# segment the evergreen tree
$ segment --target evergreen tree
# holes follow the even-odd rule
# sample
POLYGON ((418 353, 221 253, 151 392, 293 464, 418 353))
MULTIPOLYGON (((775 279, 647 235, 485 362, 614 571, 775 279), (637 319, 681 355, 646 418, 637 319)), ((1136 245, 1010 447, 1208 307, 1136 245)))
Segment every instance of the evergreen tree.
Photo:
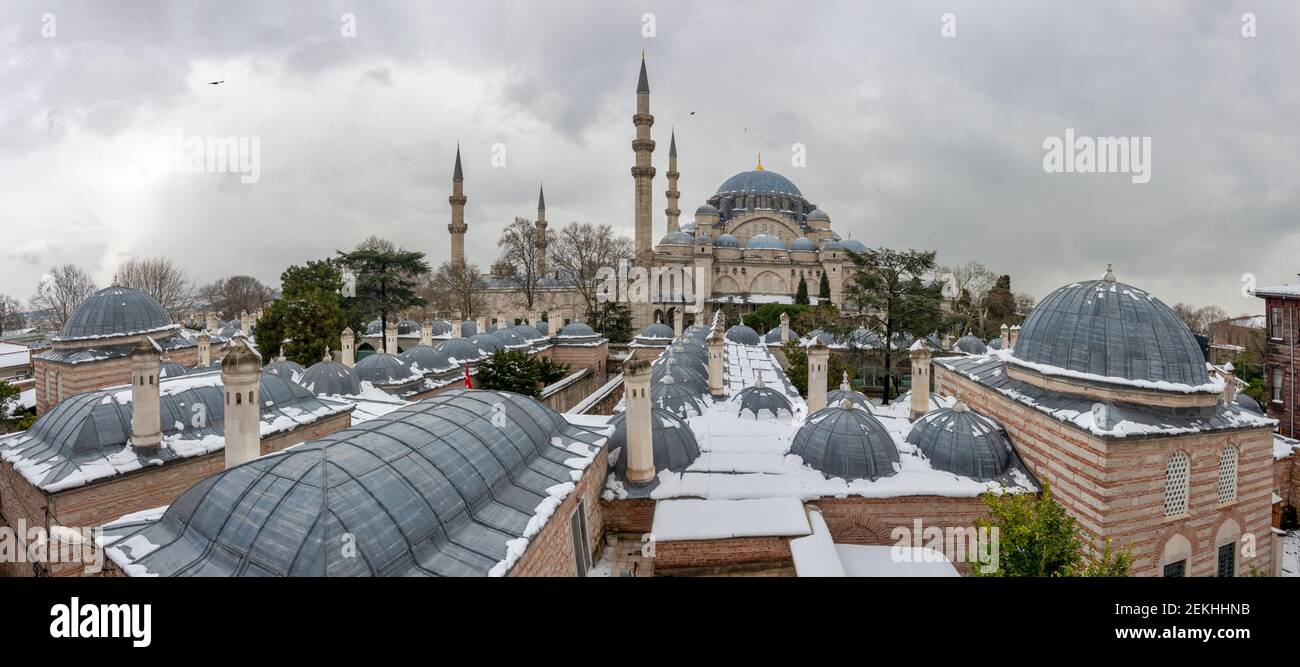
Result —
POLYGON ((799 281, 794 302, 800 305, 809 305, 810 301, 809 297, 808 288, 805 280, 799 278, 799 281))
POLYGON ((598 303, 586 312, 587 321, 593 324, 593 329, 614 343, 626 343, 632 340, 634 332, 630 310, 626 304, 615 301, 606 301, 598 303))
MULTIPOLYGON (((803 395, 807 395, 807 387, 808 374, 806 349, 798 340, 792 340, 785 343, 782 348, 788 364, 787 376, 798 391, 803 395)), ((837 354, 831 354, 828 361, 827 390, 838 389, 843 378, 843 374, 847 371, 850 378, 856 377, 853 370, 844 364, 842 359, 837 354)))
POLYGON ((326 259, 317 261, 310 261, 304 266, 290 266, 281 276, 282 297, 267 306, 262 317, 255 325, 253 331, 263 352, 263 360, 270 363, 281 348, 286 357, 304 366, 320 361, 326 348, 336 351, 340 343, 339 337, 344 328, 351 327, 355 330, 361 326, 360 318, 346 303, 340 292, 343 286, 342 270, 338 260, 326 259))
POLYGON ((420 277, 430 272, 430 267, 424 258, 424 253, 395 248, 391 242, 372 237, 350 253, 338 252, 341 265, 356 276, 356 290, 352 302, 363 317, 378 316, 386 331, 389 313, 397 313, 410 308, 422 306, 426 303, 417 291, 420 277))
POLYGON ((498 350, 478 365, 476 388, 487 390, 502 390, 535 397, 540 393, 541 383, 541 372, 540 363, 523 350, 498 350))
POLYGON ((824 304, 828 303, 831 298, 831 293, 829 281, 827 273, 823 272, 820 279, 818 297, 820 303, 824 304))
POLYGON ((1087 553, 1078 535, 1074 518, 1068 515, 1063 507, 1052 499, 1050 484, 1044 480, 1040 494, 1025 493, 996 495, 987 494, 981 498, 990 511, 990 519, 977 519, 973 524, 980 529, 997 529, 998 549, 997 568, 987 572, 975 565, 971 571, 978 576, 1022 576, 1033 577, 1056 576, 1126 576, 1133 558, 1126 552, 1114 552, 1108 539, 1095 555, 1087 553))

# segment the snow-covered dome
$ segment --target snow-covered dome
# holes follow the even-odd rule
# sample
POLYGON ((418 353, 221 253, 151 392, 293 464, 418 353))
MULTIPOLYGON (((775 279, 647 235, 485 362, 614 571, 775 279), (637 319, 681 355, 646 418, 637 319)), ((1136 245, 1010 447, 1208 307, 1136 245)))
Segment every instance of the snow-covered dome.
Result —
POLYGON ((987 351, 987 346, 978 337, 968 334, 959 338, 954 344, 955 349, 970 354, 985 354, 987 351))
POLYGON ((297 378, 297 383, 313 393, 319 395, 358 395, 361 390, 359 379, 352 369, 341 363, 333 361, 322 361, 313 365, 297 378))
POLYGON ((738 324, 729 328, 725 334, 725 339, 735 342, 747 345, 759 345, 761 340, 758 334, 754 329, 742 324, 738 324))
POLYGON ((650 399, 653 407, 667 411, 685 419, 701 415, 707 406, 698 387, 692 383, 678 383, 675 376, 670 373, 665 375, 656 383, 652 384, 650 392, 650 399))
POLYGON ((1131 386, 1133 380, 1148 383, 1167 383, 1204 388, 1205 394, 1218 392, 1204 387, 1210 383, 1205 360, 1197 341, 1178 315, 1159 299, 1142 290, 1116 281, 1108 274, 1108 278, 1074 283, 1058 289, 1039 302, 1024 323, 1009 363, 1048 375, 1066 375, 1085 382, 1131 386))
POLYGON ((420 375, 411 369, 411 363, 397 356, 385 353, 376 353, 367 356, 356 363, 353 369, 359 380, 371 383, 376 386, 388 386, 404 384, 419 379, 420 375))
POLYGON ((1001 427, 989 419, 970 410, 960 401, 952 407, 932 410, 919 417, 908 433, 907 442, 916 445, 935 469, 984 481, 996 478, 1003 474, 1012 463, 1012 447, 1009 439, 1001 427))
MULTIPOLYGON (((656 471, 664 470, 681 471, 691 464, 699 455, 699 448, 691 428, 680 418, 670 412, 652 407, 651 412, 653 461, 656 471)), ((627 482, 626 422, 627 412, 616 413, 607 423, 615 428, 607 443, 607 447, 611 454, 617 450, 617 460, 613 467, 617 479, 627 482)))
POLYGON ((455 338, 440 342, 434 349, 439 351, 446 355, 448 359, 460 364, 476 361, 484 356, 477 346, 472 343, 467 339, 455 338))
POLYGON ((172 378, 182 376, 188 374, 191 370, 179 364, 168 360, 161 363, 158 378, 172 378))
POLYGON ((875 480, 895 474, 899 456, 894 442, 888 431, 874 416, 856 408, 834 405, 813 413, 795 433, 789 454, 798 455, 805 463, 828 477, 848 480, 865 479, 875 480))
POLYGON ((269 364, 263 369, 263 373, 277 376, 292 381, 301 376, 306 371, 303 367, 295 362, 281 358, 269 364))
POLYGON ((558 335, 560 337, 588 337, 596 335, 595 331, 587 324, 580 322, 572 322, 561 329, 558 335))
POLYGON ((740 390, 731 400, 738 416, 751 416, 757 419, 762 418, 772 418, 777 419, 793 417, 793 408, 788 398, 778 390, 761 384, 761 378, 758 383, 740 390))
MULTIPOLYGON (((781 342, 780 337, 780 328, 778 325, 767 332, 764 337, 764 342, 768 344, 777 344, 781 342)), ((791 340, 796 340, 801 337, 791 326, 789 334, 791 340)))
POLYGON ((450 360, 447 354, 443 351, 433 347, 421 345, 404 350, 399 356, 409 367, 412 363, 424 372, 445 372, 457 367, 450 360))
POLYGON ((170 316, 158 301, 141 290, 113 285, 95 292, 78 305, 66 322, 58 340, 72 340, 113 337, 158 332, 180 327, 172 323, 170 316))

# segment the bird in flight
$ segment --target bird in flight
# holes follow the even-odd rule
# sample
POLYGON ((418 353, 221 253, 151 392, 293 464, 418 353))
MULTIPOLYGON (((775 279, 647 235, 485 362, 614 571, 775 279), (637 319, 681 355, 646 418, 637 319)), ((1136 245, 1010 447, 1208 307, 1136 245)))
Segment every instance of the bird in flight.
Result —
POLYGON ((219 81, 214 81, 208 82, 208 85, 217 85, 223 83, 224 83, 224 79, 219 81))

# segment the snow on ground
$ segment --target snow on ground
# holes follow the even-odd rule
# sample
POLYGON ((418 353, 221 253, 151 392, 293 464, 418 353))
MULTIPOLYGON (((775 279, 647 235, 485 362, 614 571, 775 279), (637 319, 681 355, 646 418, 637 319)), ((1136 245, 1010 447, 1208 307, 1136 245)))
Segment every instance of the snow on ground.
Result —
POLYGON ((813 534, 790 540, 790 547, 797 577, 844 577, 846 574, 833 541, 828 527, 819 511, 809 511, 808 516, 813 534))
POLYGON ((1292 530, 1283 537, 1284 542, 1283 547, 1282 564, 1280 576, 1287 577, 1300 577, 1300 530, 1292 530))
POLYGON ((835 548, 846 574, 851 577, 959 577, 959 573, 942 553, 928 548, 836 544, 835 548))
POLYGON ((659 502, 655 508, 652 531, 656 542, 721 539, 741 537, 780 536, 808 536, 811 531, 801 500, 786 497, 743 500, 708 500, 690 499, 659 502))

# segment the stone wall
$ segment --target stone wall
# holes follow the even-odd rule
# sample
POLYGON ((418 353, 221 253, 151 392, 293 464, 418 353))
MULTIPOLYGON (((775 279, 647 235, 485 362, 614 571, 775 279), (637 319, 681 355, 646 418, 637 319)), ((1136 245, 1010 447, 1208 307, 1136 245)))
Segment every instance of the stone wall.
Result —
POLYGON ((603 545, 604 508, 600 498, 608 468, 607 452, 602 448, 575 486, 575 490, 562 502, 538 534, 534 536, 525 552, 510 572, 510 576, 575 576, 576 566, 570 521, 581 500, 585 506, 588 530, 587 540, 591 553, 591 563, 595 563, 599 558, 603 545))
POLYGON ((601 386, 597 383, 597 377, 595 372, 588 368, 581 368, 576 372, 543 389, 538 400, 557 412, 565 412, 601 386))

